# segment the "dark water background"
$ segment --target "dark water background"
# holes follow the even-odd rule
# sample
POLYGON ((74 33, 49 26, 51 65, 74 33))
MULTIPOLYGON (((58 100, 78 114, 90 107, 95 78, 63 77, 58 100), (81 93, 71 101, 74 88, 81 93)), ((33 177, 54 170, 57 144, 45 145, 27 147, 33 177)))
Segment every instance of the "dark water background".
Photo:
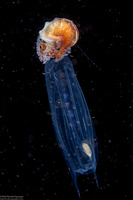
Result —
POLYGON ((94 180, 93 175, 81 176, 78 181, 81 195, 84 200, 89 199, 108 199, 117 198, 117 200, 129 199, 133 199, 133 178, 132 174, 133 164, 133 130, 132 112, 133 102, 133 33, 132 29, 133 23, 133 3, 123 3, 119 4, 113 3, 94 3, 87 1, 79 0, 57 2, 59 1, 29 1, 15 0, 13 1, 0 1, 0 68, 0 195, 17 195, 23 196, 27 200, 41 199, 49 200, 78 199, 76 191, 64 160, 58 147, 55 137, 50 114, 44 75, 44 66, 40 62, 36 54, 36 40, 38 35, 38 31, 43 28, 45 21, 51 21, 56 17, 67 18, 72 20, 78 26, 80 37, 78 44, 83 50, 101 70, 99 70, 90 62, 86 58, 77 47, 72 47, 71 59, 74 65, 75 71, 86 98, 94 123, 98 140, 99 148, 99 160, 97 168, 97 172, 100 188, 98 189, 94 180))

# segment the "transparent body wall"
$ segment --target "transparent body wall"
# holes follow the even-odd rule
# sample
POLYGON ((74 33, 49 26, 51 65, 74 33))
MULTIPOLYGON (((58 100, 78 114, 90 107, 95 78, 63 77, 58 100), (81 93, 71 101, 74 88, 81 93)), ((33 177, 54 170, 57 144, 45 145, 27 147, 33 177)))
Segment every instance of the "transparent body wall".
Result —
POLYGON ((65 57, 62 61, 56 62, 52 60, 45 64, 45 75, 48 94, 52 117, 53 122, 55 130, 57 140, 67 164, 73 179, 75 185, 79 193, 77 183, 77 177, 79 174, 83 174, 96 173, 97 158, 98 152, 96 136, 91 118, 85 98, 75 75, 72 64, 69 58, 65 57))
POLYGON ((49 102, 51 110, 52 119, 54 127, 57 140, 69 169, 76 188, 80 197, 77 181, 77 177, 81 174, 87 174, 94 173, 97 185, 98 183, 96 173, 96 169, 98 158, 98 146, 95 132, 92 121, 86 101, 82 91, 75 74, 72 63, 67 55, 68 49, 70 50, 70 46, 65 49, 63 56, 59 57, 59 50, 55 49, 58 58, 52 54, 51 58, 46 58, 45 47, 43 51, 40 47, 42 44, 47 45, 40 39, 40 35, 37 44, 37 49, 40 60, 45 63, 45 76, 48 95, 49 102), (57 59, 52 59, 54 57, 57 59), (45 59, 42 57, 45 56, 45 59))

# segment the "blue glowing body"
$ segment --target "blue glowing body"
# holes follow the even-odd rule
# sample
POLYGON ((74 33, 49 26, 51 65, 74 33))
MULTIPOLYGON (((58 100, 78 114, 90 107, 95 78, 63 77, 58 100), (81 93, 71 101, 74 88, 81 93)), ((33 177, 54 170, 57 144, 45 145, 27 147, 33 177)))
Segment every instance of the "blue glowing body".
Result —
POLYGON ((85 174, 94 173, 97 183, 96 173, 96 169, 98 158, 98 148, 97 141, 92 121, 88 108, 85 98, 82 91, 75 74, 72 63, 68 56, 57 62, 53 59, 49 61, 45 64, 45 73, 46 83, 49 101, 50 106, 51 110, 52 119, 55 130, 57 140, 69 169, 76 188, 79 195, 80 195, 77 183, 77 177, 81 174, 85 174), (83 149, 83 144, 87 145, 89 152, 87 154, 87 150, 83 149))

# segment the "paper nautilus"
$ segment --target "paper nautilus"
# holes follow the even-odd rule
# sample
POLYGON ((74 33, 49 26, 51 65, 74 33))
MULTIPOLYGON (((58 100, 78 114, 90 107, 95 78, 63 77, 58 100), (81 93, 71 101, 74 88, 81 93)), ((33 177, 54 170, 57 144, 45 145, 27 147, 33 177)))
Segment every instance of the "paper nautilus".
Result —
POLYGON ((56 61, 61 60, 62 58, 70 53, 71 53, 71 47, 77 42, 79 37, 79 33, 77 28, 75 24, 70 20, 63 18, 55 18, 54 20, 50 22, 46 22, 43 29, 39 32, 39 36, 37 40, 37 53, 40 59, 44 64, 49 60, 52 58, 56 58, 56 61))

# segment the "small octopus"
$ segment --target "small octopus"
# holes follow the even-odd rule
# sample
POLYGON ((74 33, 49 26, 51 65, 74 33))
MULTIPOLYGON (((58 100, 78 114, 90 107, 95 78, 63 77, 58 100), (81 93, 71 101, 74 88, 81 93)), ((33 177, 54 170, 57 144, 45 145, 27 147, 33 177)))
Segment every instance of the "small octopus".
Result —
POLYGON ((45 63, 52 58, 56 58, 56 62, 62 59, 70 53, 71 53, 71 47, 78 41, 79 37, 79 33, 77 28, 75 24, 70 20, 63 18, 55 18, 54 20, 50 22, 46 22, 43 29, 39 32, 39 36, 37 40, 37 53, 39 57, 41 62, 45 63))

